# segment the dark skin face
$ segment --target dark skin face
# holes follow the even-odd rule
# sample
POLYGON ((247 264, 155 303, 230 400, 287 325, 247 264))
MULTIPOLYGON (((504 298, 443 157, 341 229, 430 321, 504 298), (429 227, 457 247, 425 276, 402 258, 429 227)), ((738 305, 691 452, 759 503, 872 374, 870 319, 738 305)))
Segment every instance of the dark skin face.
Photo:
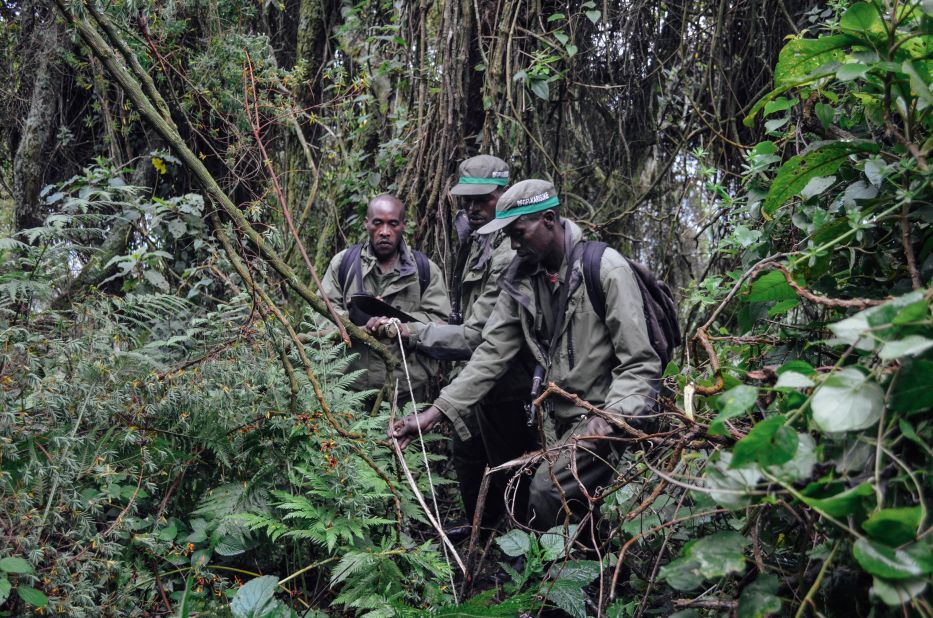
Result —
POLYGON ((397 257, 402 238, 404 227, 404 208, 400 201, 392 197, 379 197, 370 202, 364 222, 364 226, 369 235, 372 249, 378 261, 382 264, 391 263, 397 257))
POLYGON ((550 271, 555 272, 561 265, 564 255, 564 231, 555 212, 551 209, 540 213, 522 216, 508 226, 505 231, 511 242, 511 246, 521 259, 531 264, 542 264, 550 271))
POLYGON ((463 208, 467 215, 471 231, 475 231, 492 220, 495 216, 496 207, 499 197, 502 193, 502 189, 497 189, 487 195, 469 196, 461 197, 463 208))

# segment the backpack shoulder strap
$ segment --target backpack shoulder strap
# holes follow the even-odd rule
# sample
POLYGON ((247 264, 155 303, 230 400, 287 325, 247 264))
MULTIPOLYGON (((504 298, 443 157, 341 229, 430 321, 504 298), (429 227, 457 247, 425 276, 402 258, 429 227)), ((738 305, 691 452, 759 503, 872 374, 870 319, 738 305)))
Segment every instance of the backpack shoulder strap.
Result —
POLYGON ((351 267, 354 269, 354 274, 359 278, 358 285, 362 288, 362 281, 360 261, 362 244, 355 244, 348 247, 341 260, 337 274, 338 283, 342 293, 344 293, 351 267))
POLYGON ((601 259, 608 245, 604 242, 594 241, 585 241, 582 257, 583 274, 587 294, 595 311, 600 319, 604 321, 606 316, 606 297, 600 279, 600 271, 601 259))
POLYGON ((417 267, 420 290, 420 294, 423 295, 430 282, 430 263, 426 255, 420 251, 414 250, 413 252, 417 267))

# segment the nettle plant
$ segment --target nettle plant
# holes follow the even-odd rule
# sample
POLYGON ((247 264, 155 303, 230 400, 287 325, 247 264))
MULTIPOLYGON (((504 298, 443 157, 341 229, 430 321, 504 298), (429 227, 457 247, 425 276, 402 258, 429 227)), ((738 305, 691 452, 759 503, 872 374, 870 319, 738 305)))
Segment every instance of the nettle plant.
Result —
POLYGON ((755 105, 745 122, 752 124, 760 113, 773 140, 760 143, 748 153, 745 208, 729 246, 743 248, 740 267, 724 277, 718 293, 710 289, 708 320, 696 331, 694 350, 709 359, 714 378, 678 376, 692 410, 692 389, 696 389, 696 416, 723 445, 683 463, 684 482, 693 486, 693 503, 730 514, 717 525, 693 523, 679 557, 660 569, 660 578, 680 593, 694 594, 713 586, 720 590, 722 607, 736 608, 739 616, 761 616, 796 607, 799 616, 816 608, 825 615, 882 614, 904 605, 920 615, 933 615, 933 608, 925 598, 933 568, 929 509, 931 424, 927 414, 933 405, 933 325, 930 280, 933 273, 933 207, 927 156, 931 148, 933 6, 929 2, 849 2, 821 33, 806 32, 788 41, 775 66, 775 89, 755 105))

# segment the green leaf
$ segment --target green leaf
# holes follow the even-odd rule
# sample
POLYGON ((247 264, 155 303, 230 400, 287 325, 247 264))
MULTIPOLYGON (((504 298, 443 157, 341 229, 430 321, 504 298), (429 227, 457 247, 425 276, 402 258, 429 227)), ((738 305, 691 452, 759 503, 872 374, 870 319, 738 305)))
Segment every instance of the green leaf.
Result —
POLYGON ((791 298, 779 301, 768 309, 768 317, 771 318, 784 314, 798 306, 800 303, 798 298, 791 298))
POLYGON ((791 388, 795 389, 808 388, 814 386, 814 382, 806 375, 793 371, 786 371, 780 374, 774 388, 791 388))
POLYGON ((892 410, 905 413, 919 412, 933 407, 933 388, 929 388, 933 381, 933 361, 915 359, 901 367, 897 375, 890 399, 890 406, 892 410))
POLYGON ((557 526, 552 528, 540 536, 540 545, 543 551, 545 561, 550 561, 555 560, 564 556, 567 548, 567 540, 573 537, 577 528, 574 524, 568 531, 569 537, 565 537, 564 531, 562 526, 557 526))
POLYGON ((815 104, 815 112, 818 119, 823 127, 827 128, 832 125, 835 115, 835 108, 830 105, 820 102, 815 104))
POLYGON ((732 454, 728 452, 722 452, 719 460, 714 465, 706 467, 704 474, 704 485, 708 488, 710 497, 716 502, 724 507, 731 509, 743 508, 748 505, 750 499, 749 492, 753 491, 761 476, 760 471, 756 465, 737 469, 730 469, 732 454))
POLYGON ((516 528, 497 538, 496 541, 502 551, 507 555, 513 557, 521 556, 527 554, 531 546, 530 538, 526 532, 516 528))
POLYGON ((170 541, 174 540, 177 534, 178 530, 176 522, 174 518, 173 518, 166 527, 159 530, 156 534, 157 538, 163 541, 170 541))
POLYGON ((782 415, 777 415, 765 419, 754 426, 750 432, 735 445, 730 468, 738 468, 755 462, 762 466, 781 465, 791 460, 796 452, 798 441, 797 433, 791 428, 784 425, 786 417, 782 415))
POLYGON ((817 372, 810 363, 802 360, 792 360, 783 364, 777 371, 778 375, 781 375, 786 372, 794 372, 808 376, 814 376, 817 372))
POLYGON ((22 601, 27 604, 36 608, 45 608, 48 604, 48 597, 42 592, 32 587, 26 586, 18 586, 16 589, 17 594, 22 601))
POLYGON ((771 270, 759 277, 752 283, 748 297, 748 302, 757 302, 780 301, 798 298, 796 294, 787 282, 782 272, 778 270, 771 270))
POLYGON ((209 563, 212 552, 210 549, 200 549, 191 553, 190 562, 193 567, 200 568, 205 566, 209 563))
POLYGON ((926 575, 933 572, 933 557, 930 553, 930 549, 922 544, 915 545, 903 550, 890 547, 861 538, 853 545, 853 554, 859 564, 866 572, 885 579, 894 580, 909 579, 926 575))
POLYGON ((558 31, 554 33, 554 37, 563 45, 567 44, 569 40, 569 36, 562 31, 558 31))
POLYGON ((885 33, 885 27, 876 8, 865 2, 857 2, 848 9, 843 15, 840 21, 840 30, 851 33, 868 35, 881 34, 885 33))
POLYGON ((792 108, 798 101, 797 97, 789 99, 784 97, 778 97, 768 102, 764 107, 763 116, 767 116, 773 113, 787 110, 792 108))
POLYGON ((839 80, 844 82, 862 78, 867 74, 870 68, 868 65, 857 63, 844 64, 836 70, 836 75, 839 80))
POLYGON ((263 618, 275 610, 277 604, 274 595, 279 579, 274 576, 267 575, 250 580, 239 589, 233 599, 230 608, 234 618, 263 618))
POLYGON ((834 174, 851 155, 858 153, 876 152, 880 149, 877 143, 865 141, 831 141, 819 143, 806 152, 791 158, 781 167, 772 183, 767 196, 762 206, 762 211, 768 219, 791 198, 799 194, 812 178, 819 176, 829 176, 834 174))
POLYGON ((548 571, 548 579, 541 584, 539 594, 546 597, 553 603, 575 618, 585 618, 586 614, 584 586, 588 585, 599 576, 600 570, 599 562, 587 560, 581 560, 556 564, 548 571))
POLYGON ((781 608, 781 600, 776 596, 779 585, 779 579, 773 574, 762 573, 742 591, 737 608, 737 618, 762 618, 779 612, 781 608))
POLYGON ((925 591, 929 583, 927 578, 917 578, 895 581, 887 581, 881 578, 873 577, 873 585, 870 589, 870 594, 878 598, 887 605, 892 606, 899 606, 904 604, 915 598, 925 591))
POLYGON ((836 518, 844 518, 863 510, 867 498, 874 497, 874 491, 870 483, 863 483, 855 487, 826 498, 814 498, 806 496, 801 497, 804 502, 817 510, 836 518))
POLYGON ((919 335, 910 335, 902 339, 889 341, 885 342, 879 352, 879 357, 884 360, 889 360, 903 357, 904 356, 915 356, 933 347, 933 340, 927 338, 919 335))
POLYGON ((811 404, 815 424, 824 432, 841 432, 858 430, 870 427, 878 421, 884 408, 884 392, 878 384, 855 368, 844 368, 829 376, 815 391, 811 404))
POLYGON ((790 116, 770 120, 765 123, 765 128, 766 132, 770 133, 779 129, 786 125, 790 120, 790 116))
POLYGON ((720 411, 710 424, 709 432, 713 435, 721 435, 726 432, 725 421, 743 414, 757 401, 758 391, 755 387, 742 384, 732 388, 718 397, 717 402, 720 411))
POLYGON ((689 590, 697 587, 706 579, 723 577, 728 574, 744 571, 745 565, 744 549, 750 541, 744 536, 735 532, 724 531, 690 542, 684 547, 683 556, 660 568, 659 577, 677 590, 689 590))
POLYGON ((797 434, 798 443, 794 457, 789 461, 779 466, 772 466, 767 469, 768 473, 785 482, 794 483, 809 478, 817 462, 816 449, 816 444, 812 436, 806 433, 797 434))
POLYGON ((598 23, 601 17, 601 12, 598 10, 592 9, 594 10, 589 10, 585 12, 586 17, 594 24, 598 23))
POLYGON ((809 181, 800 192, 800 196, 805 200, 806 200, 821 194, 834 184, 836 180, 835 176, 817 176, 810 179, 809 181))
POLYGON ((531 80, 530 84, 530 88, 534 94, 545 101, 549 101, 549 83, 545 80, 531 80))
POLYGON ((561 13, 555 13, 551 15, 547 18, 547 23, 551 23, 551 22, 566 18, 565 14, 561 13))
POLYGON ((883 509, 872 514, 867 520, 862 523, 862 527, 872 538, 890 546, 899 546, 915 539, 922 515, 922 510, 919 506, 911 507, 883 509))
POLYGON ((859 40, 854 37, 844 34, 821 37, 817 39, 794 39, 788 42, 780 52, 778 62, 775 68, 775 85, 779 86, 792 83, 808 76, 816 69, 828 63, 843 60, 845 56, 845 49, 859 40))
POLYGON ((559 580, 555 582, 543 581, 540 586, 539 594, 549 600, 573 618, 586 618, 586 596, 582 586, 578 583, 571 581, 559 580))
POLYGON ((8 579, 4 576, 0 581, 0 606, 9 598, 10 591, 11 593, 12 586, 8 579))
POLYGON ((34 569, 30 563, 21 557, 7 557, 0 560, 0 570, 1 570, 7 573, 22 574, 30 574, 34 573, 34 569))
POLYGON ((902 70, 908 75, 912 91, 924 102, 929 105, 933 103, 933 95, 928 84, 910 61, 904 61, 902 65, 902 70))
POLYGON ((567 53, 570 58, 574 57, 578 52, 578 50, 577 46, 570 44, 572 45, 567 45, 565 49, 567 53))
POLYGON ((929 450, 928 446, 924 440, 920 438, 911 424, 905 419, 899 419, 899 428, 904 437, 915 443, 926 451, 929 450))

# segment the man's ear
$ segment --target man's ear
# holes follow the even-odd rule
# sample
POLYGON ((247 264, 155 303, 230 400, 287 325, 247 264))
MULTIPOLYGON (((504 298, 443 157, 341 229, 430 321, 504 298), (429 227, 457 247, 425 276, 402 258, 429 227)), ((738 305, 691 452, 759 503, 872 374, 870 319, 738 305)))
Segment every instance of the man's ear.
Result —
POLYGON ((543 222, 548 229, 553 229, 557 219, 555 211, 552 208, 543 212, 541 216, 543 222))

